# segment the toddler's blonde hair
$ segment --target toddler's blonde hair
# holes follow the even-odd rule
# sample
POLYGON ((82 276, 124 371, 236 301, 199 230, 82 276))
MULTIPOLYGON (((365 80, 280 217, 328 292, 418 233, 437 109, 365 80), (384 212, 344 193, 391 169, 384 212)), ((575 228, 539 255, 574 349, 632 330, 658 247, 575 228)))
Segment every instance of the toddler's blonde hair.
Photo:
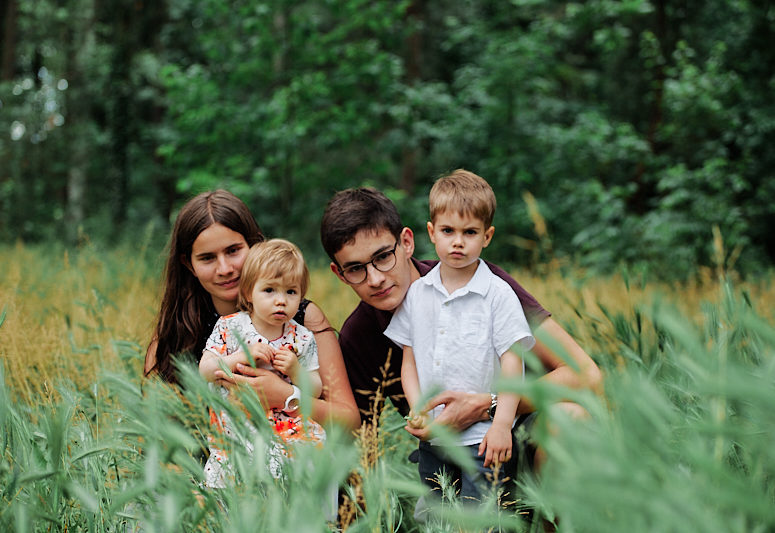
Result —
POLYGON ((300 290, 300 297, 304 297, 309 285, 309 272, 300 249, 295 244, 283 239, 271 239, 251 246, 241 272, 238 308, 244 311, 252 312, 252 305, 248 300, 258 279, 266 279, 270 280, 279 279, 289 284, 298 283, 300 290))

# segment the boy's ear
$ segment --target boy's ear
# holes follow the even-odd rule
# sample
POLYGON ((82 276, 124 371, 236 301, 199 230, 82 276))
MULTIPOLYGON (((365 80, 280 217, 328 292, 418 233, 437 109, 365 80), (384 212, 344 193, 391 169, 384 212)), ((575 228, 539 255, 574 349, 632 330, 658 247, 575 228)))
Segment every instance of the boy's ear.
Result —
POLYGON ((490 226, 484 233, 484 242, 483 247, 487 247, 490 243, 493 237, 495 229, 494 226, 490 226))
POLYGON ((434 245, 435 243, 434 234, 433 236, 434 227, 432 221, 428 221, 426 226, 427 230, 430 240, 434 245))

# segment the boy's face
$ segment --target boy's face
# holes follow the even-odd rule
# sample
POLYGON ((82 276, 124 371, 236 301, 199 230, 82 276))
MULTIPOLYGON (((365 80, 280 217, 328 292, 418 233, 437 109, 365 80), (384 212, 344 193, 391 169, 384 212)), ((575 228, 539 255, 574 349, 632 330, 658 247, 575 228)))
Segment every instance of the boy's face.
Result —
POLYGON ((252 304, 251 320, 258 331, 265 336, 270 336, 271 341, 278 329, 281 335, 284 323, 293 318, 298 310, 301 299, 300 285, 280 278, 272 279, 258 278, 247 300, 252 304))
POLYGON ((403 228, 398 242, 389 230, 370 231, 364 230, 358 232, 353 241, 345 245, 334 256, 335 261, 330 264, 331 270, 345 283, 349 285, 363 301, 380 310, 393 311, 401 304, 414 278, 418 277, 410 259, 414 250, 413 232, 408 228, 403 228), (346 278, 357 279, 359 271, 361 275, 365 269, 365 278, 362 282, 354 283, 346 278), (395 253, 395 265, 385 271, 391 260, 390 254, 395 253), (348 271, 347 277, 343 276, 343 271, 348 271))
POLYGON ((485 228, 484 223, 481 219, 468 215, 463 215, 457 212, 447 211, 436 215, 435 221, 426 223, 431 242, 435 245, 436 252, 441 262, 448 267, 458 269, 466 268, 476 263, 481 253, 482 249, 488 246, 494 233, 494 227, 485 228))

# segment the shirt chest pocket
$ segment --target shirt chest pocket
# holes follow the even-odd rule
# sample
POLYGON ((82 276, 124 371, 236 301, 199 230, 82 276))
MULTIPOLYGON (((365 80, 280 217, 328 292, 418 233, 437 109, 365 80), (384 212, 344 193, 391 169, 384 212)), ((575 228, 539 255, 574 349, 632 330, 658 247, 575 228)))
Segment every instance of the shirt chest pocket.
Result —
POLYGON ((480 315, 469 316, 461 317, 459 324, 458 338, 463 345, 471 347, 481 348, 486 346, 489 341, 490 335, 489 333, 490 325, 484 317, 480 315))

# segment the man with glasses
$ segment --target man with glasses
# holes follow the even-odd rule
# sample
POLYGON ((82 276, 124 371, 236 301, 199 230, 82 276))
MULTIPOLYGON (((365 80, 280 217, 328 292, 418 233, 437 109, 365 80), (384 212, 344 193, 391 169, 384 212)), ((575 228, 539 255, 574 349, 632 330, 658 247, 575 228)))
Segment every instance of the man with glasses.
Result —
MULTIPOLYGON (((338 192, 328 203, 321 222, 321 241, 331 260, 330 269, 359 296, 361 301, 342 326, 339 339, 350 382, 364 422, 371 421, 374 414, 379 413, 385 398, 389 398, 404 416, 410 409, 403 396, 400 380, 402 349, 383 335, 395 311, 404 299, 411 283, 430 271, 437 261, 419 261, 412 257, 414 250, 414 236, 411 229, 403 226, 395 205, 382 193, 372 188, 357 188, 338 192)), ((575 362, 579 370, 574 370, 547 346, 539 340, 532 351, 541 361, 547 372, 543 378, 556 384, 574 388, 598 388, 600 380, 599 370, 592 360, 538 302, 502 269, 487 263, 493 273, 507 282, 518 296, 532 330, 552 336, 575 362)), ((478 421, 491 419, 497 406, 497 398, 489 394, 470 394, 457 391, 444 391, 435 397, 430 406, 444 405, 444 410, 434 421, 459 431, 478 421)), ((534 407, 525 399, 519 403, 519 414, 529 413, 534 407)), ((428 428, 408 430, 419 439, 428 438, 428 428)))

